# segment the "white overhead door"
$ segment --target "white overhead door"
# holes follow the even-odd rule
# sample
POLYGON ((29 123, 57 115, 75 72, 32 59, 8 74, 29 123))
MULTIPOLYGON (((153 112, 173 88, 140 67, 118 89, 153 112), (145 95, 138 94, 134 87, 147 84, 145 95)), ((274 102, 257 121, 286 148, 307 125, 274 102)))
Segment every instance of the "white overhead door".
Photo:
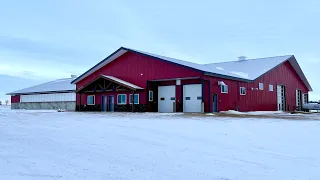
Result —
POLYGON ((183 112, 201 112, 202 93, 202 85, 200 84, 192 84, 190 85, 183 85, 183 112))
POLYGON ((176 97, 175 93, 176 89, 175 86, 159 86, 158 89, 158 111, 161 112, 174 112, 174 108, 176 97))

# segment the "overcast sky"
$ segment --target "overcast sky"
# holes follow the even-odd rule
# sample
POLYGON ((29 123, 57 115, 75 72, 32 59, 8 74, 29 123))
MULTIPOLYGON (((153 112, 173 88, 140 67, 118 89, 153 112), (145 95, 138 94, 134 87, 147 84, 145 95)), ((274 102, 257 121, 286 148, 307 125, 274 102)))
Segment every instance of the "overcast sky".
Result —
POLYGON ((320 38, 319 11, 320 1, 316 0, 307 1, 293 0, 268 0, 264 1, 250 0, 227 0, 223 1, 203 0, 192 1, 180 0, 163 0, 159 1, 139 0, 129 0, 125 1, 117 0, 93 0, 89 1, 73 0, 56 0, 52 1, 34 0, 1 1, 0 15, 0 100, 6 99, 5 93, 16 90, 49 80, 68 77, 72 74, 79 75, 120 47, 125 46, 150 52, 199 63, 205 63, 236 60, 238 56, 244 55, 250 58, 294 54, 314 89, 310 99, 316 100, 320 99, 320 84, 317 80, 320 61, 320 38))

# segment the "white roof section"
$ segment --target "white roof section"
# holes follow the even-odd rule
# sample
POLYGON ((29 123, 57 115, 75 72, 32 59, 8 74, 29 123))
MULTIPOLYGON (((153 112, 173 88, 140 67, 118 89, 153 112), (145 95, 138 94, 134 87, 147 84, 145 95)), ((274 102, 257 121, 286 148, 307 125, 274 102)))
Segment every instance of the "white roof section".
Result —
POLYGON ((144 89, 140 87, 128 82, 112 76, 100 75, 103 77, 107 79, 109 79, 113 81, 118 82, 118 83, 128 87, 131 87, 133 89, 144 89))
POLYGON ((211 75, 219 77, 243 80, 247 81, 251 81, 256 79, 277 66, 288 60, 294 68, 300 77, 306 85, 311 92, 312 89, 301 69, 293 55, 271 57, 252 59, 241 60, 225 62, 205 64, 199 64, 168 57, 150 53, 134 49, 122 47, 92 68, 80 76, 75 80, 71 83, 76 83, 88 76, 92 73, 129 51, 135 52, 156 58, 166 61, 184 66, 195 69, 201 71, 205 74, 211 75))
POLYGON ((204 71, 212 73, 225 75, 242 79, 253 80, 259 77, 268 71, 285 61, 289 59, 293 55, 286 55, 288 56, 283 56, 271 57, 255 59, 250 59, 234 61, 217 63, 206 64, 202 65, 204 71))
POLYGON ((9 93, 6 95, 25 94, 29 94, 44 93, 63 92, 67 92, 74 91, 76 90, 76 86, 73 84, 70 83, 76 78, 65 78, 63 79, 59 79, 41 84, 27 88, 9 93))

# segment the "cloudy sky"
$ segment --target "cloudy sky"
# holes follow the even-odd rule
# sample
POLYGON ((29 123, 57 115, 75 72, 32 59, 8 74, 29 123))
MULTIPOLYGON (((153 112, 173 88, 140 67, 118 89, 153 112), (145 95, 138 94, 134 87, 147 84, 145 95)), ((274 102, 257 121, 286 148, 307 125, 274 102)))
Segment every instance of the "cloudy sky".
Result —
POLYGON ((320 1, 316 0, 305 1, 295 0, 267 0, 263 1, 251 0, 227 0, 223 1, 205 0, 190 1, 180 0, 163 0, 159 1, 139 0, 93 0, 89 1, 75 0, 56 0, 52 1, 34 0, 1 1, 0 12, 0 100, 7 99, 5 93, 49 80, 68 77, 72 74, 79 75, 121 46, 125 46, 150 52, 199 63, 205 63, 236 60, 237 56, 244 55, 251 58, 293 54, 297 59, 314 89, 310 99, 316 100, 320 99, 320 84, 317 79, 320 62, 320 38, 319 11, 320 1))

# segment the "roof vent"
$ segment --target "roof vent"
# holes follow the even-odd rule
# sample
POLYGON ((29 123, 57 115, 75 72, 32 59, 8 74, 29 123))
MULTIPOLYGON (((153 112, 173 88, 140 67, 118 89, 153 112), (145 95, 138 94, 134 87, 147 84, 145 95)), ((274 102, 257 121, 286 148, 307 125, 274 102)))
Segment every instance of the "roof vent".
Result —
POLYGON ((239 61, 243 61, 246 60, 247 57, 245 56, 239 56, 238 59, 239 61))
POLYGON ((71 75, 71 78, 77 78, 77 75, 71 75))

